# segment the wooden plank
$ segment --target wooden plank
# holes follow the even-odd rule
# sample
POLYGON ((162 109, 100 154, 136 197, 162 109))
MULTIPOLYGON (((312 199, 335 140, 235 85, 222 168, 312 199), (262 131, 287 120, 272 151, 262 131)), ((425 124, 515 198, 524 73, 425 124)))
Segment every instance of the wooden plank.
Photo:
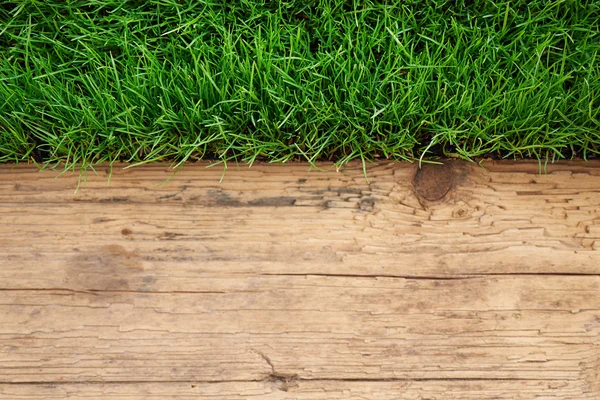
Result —
POLYGON ((278 381, 197 383, 192 382, 162 383, 86 384, 0 385, 0 398, 28 400, 64 399, 73 400, 105 399, 118 400, 154 400, 173 399, 184 400, 213 399, 238 400, 245 399, 287 400, 292 399, 315 400, 362 400, 367 399, 390 400, 460 399, 469 400, 490 400, 507 399, 530 400, 552 400, 593 399, 593 394, 584 392, 572 381, 531 381, 527 380, 489 381, 424 381, 388 382, 324 381, 296 381, 292 382, 278 381))
POLYGON ((372 165, 365 180, 361 166, 354 163, 343 171, 310 172, 302 165, 252 167, 229 170, 220 184, 222 170, 191 164, 162 186, 156 185, 172 175, 164 165, 113 171, 109 187, 104 167, 76 195, 77 175, 55 179, 56 172, 34 170, 25 166, 0 168, 0 397, 5 398, 134 398, 147 397, 292 398, 395 398, 461 398, 600 398, 600 163, 559 163, 548 166, 547 175, 540 175, 536 163, 484 163, 483 167, 450 161, 444 165, 417 170, 413 164, 372 165))
POLYGON ((337 277, 242 277, 222 278, 240 281, 235 290, 214 280, 210 291, 183 293, 163 292, 91 293, 49 290, 0 292, 0 336, 5 357, 0 366, 0 379, 4 382, 28 382, 177 381, 262 380, 277 376, 305 379, 522 379, 581 380, 584 373, 582 368, 598 359, 598 333, 600 329, 600 278, 553 276, 531 277, 489 277, 450 280, 337 277))
POLYGON ((440 276, 470 274, 549 273, 598 274, 598 250, 600 246, 600 163, 549 165, 547 175, 539 175, 537 163, 518 164, 496 163, 479 166, 451 163, 453 186, 441 201, 430 202, 416 197, 413 188, 415 165, 371 167, 368 184, 358 164, 343 172, 310 173, 305 166, 260 166, 228 172, 220 185, 221 169, 188 166, 164 186, 155 186, 172 175, 165 167, 148 167, 124 171, 115 169, 110 186, 106 186, 107 176, 89 177, 86 187, 73 196, 78 177, 55 179, 56 172, 38 172, 29 168, 3 169, 0 190, 0 215, 7 229, 0 230, 0 242, 10 263, 0 271, 0 282, 10 277, 12 287, 91 289, 123 289, 103 286, 107 281, 90 275, 90 265, 120 260, 142 268, 127 268, 127 283, 140 287, 149 274, 163 277, 153 286, 164 284, 166 290, 194 290, 199 281, 187 279, 190 266, 208 273, 219 273, 225 264, 238 273, 317 273, 392 276, 440 276), (22 264, 41 265, 36 273, 21 270, 22 264))

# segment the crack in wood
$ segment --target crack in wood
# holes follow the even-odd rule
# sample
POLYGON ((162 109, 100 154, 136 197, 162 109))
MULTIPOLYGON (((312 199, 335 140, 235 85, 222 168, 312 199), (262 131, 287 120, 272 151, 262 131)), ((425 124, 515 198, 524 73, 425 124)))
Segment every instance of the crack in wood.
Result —
POLYGON ((296 381, 303 380, 296 374, 285 374, 277 373, 274 365, 270 358, 262 352, 254 349, 251 350, 259 355, 271 368, 271 372, 269 375, 262 379, 262 381, 267 381, 277 383, 277 389, 287 392, 291 388, 297 386, 296 381))
MULTIPOLYGON (((294 381, 313 382, 419 382, 512 382, 534 382, 545 381, 549 382, 558 381, 577 381, 577 379, 559 378, 546 378, 542 379, 524 378, 422 378, 307 378, 295 376, 294 381)), ((268 375, 267 377, 258 379, 236 379, 214 380, 131 380, 114 381, 90 380, 67 381, 63 380, 59 381, 24 381, 12 382, 8 381, 4 382, 0 381, 0 385, 15 385, 13 386, 26 385, 40 386, 47 385, 85 385, 94 384, 117 385, 140 384, 165 384, 172 383, 209 384, 247 382, 265 382, 272 381, 272 375, 268 375)))
MULTIPOLYGON (((599 273, 572 273, 550 272, 527 273, 519 272, 508 272, 506 273, 477 273, 461 275, 443 276, 409 275, 387 274, 347 274, 325 273, 249 273, 239 274, 231 273, 232 276, 243 275, 250 277, 255 276, 282 277, 319 277, 361 279, 390 279, 413 280, 436 281, 449 281, 472 280, 483 279, 487 277, 498 277, 502 278, 519 277, 594 277, 600 277, 599 273)), ((260 293, 262 290, 171 290, 167 291, 153 290, 135 290, 89 289, 51 288, 0 288, 0 292, 65 292, 75 294, 83 294, 98 295, 104 293, 127 294, 151 294, 155 295, 168 294, 221 294, 244 293, 260 293)))
POLYGON ((306 277, 310 276, 323 277, 358 278, 370 278, 374 279, 385 278, 411 280, 466 280, 479 279, 492 276, 493 277, 528 276, 534 277, 539 276, 554 276, 577 277, 585 276, 598 277, 600 273, 555 273, 549 272, 531 273, 510 272, 506 273, 476 273, 460 275, 438 275, 434 276, 420 275, 377 274, 345 274, 323 273, 261 273, 256 275, 265 276, 291 276, 306 277))

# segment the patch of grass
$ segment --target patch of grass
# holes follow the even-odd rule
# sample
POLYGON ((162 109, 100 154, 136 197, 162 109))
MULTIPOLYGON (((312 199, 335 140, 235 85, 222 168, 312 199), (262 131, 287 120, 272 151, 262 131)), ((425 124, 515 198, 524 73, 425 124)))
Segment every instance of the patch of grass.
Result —
POLYGON ((411 159, 441 155, 469 158, 483 156, 558 158, 589 157, 600 153, 600 1, 504 0, 500 1, 398 0, 206 1, 184 0, 0 0, 0 161, 62 162, 69 168, 119 160, 148 162, 166 159, 180 161, 202 159, 284 162, 299 158, 311 161, 328 159, 340 164, 352 159, 411 159))

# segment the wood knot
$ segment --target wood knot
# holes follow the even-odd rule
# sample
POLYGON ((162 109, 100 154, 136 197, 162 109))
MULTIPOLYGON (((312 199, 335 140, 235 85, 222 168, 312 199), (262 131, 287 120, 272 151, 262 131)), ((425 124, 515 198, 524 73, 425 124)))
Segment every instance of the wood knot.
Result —
POLYGON ((468 208, 462 206, 457 208, 452 211, 452 216, 455 218, 464 218, 468 216, 469 216, 470 212, 468 208))
POLYGON ((445 164, 423 164, 416 172, 413 182, 414 191, 416 195, 420 200, 433 201, 438 201, 444 198, 453 186, 453 172, 451 163, 445 164))

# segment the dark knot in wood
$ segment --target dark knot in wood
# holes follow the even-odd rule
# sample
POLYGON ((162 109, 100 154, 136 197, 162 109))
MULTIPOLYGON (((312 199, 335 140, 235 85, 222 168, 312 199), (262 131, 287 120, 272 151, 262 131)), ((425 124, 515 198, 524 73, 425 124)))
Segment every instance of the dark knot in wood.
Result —
POLYGON ((413 182, 414 191, 419 200, 436 201, 442 200, 447 194, 453 186, 453 169, 451 163, 444 164, 422 164, 421 168, 417 169, 413 182))

